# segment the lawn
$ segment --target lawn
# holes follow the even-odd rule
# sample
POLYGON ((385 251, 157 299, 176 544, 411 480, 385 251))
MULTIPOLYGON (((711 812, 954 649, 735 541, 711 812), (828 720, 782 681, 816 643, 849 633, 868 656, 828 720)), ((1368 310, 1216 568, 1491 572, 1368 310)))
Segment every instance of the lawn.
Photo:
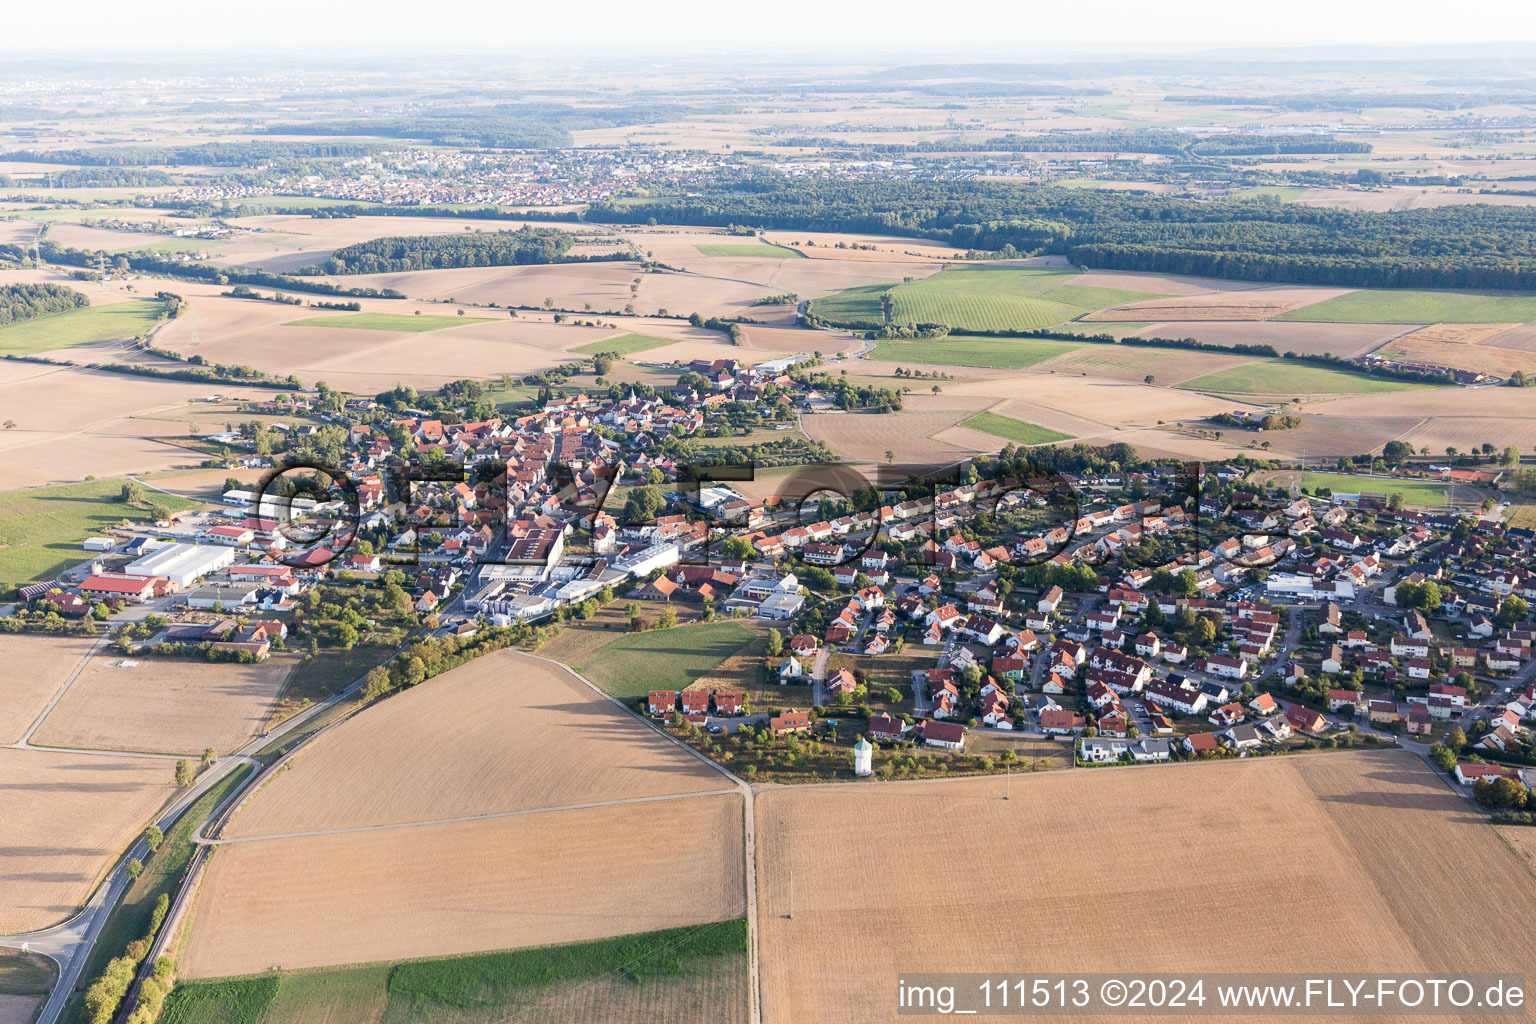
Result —
POLYGON ((986 411, 964 419, 961 425, 985 432, 1007 440, 1026 445, 1044 444, 1068 439, 1072 436, 1010 417, 986 411))
MULTIPOLYGON (((148 510, 120 502, 123 480, 100 480, 70 485, 0 493, 0 594, 19 583, 52 577, 69 566, 87 560, 91 555, 79 547, 85 538, 127 520, 141 522, 149 520, 148 510)), ((153 491, 145 493, 147 500, 174 512, 195 506, 197 502, 153 491)))
POLYGON ((1400 491, 1404 496, 1404 502, 1409 505, 1438 507, 1447 505, 1447 485, 1412 479, 1399 479, 1341 474, 1304 473, 1299 482, 1300 486, 1314 493, 1320 487, 1326 487, 1335 492, 1352 493, 1368 492, 1390 494, 1400 491))
POLYGON ((950 365, 1013 369, 1026 368, 1094 343, 1046 340, 972 337, 956 335, 943 339, 901 339, 879 340, 871 358, 907 364, 950 365))
POLYGON ((570 349, 571 352, 592 355, 604 352, 614 353, 623 356, 677 343, 675 339, 662 338, 635 333, 630 333, 618 337, 590 343, 570 349))
POLYGON ((0 329, 0 354, 27 355, 85 344, 138 337, 157 322, 164 306, 158 301, 141 299, 79 309, 13 324, 0 329))
MULTIPOLYGON (((730 921, 564 945, 387 964, 183 982, 170 994, 162 1020, 166 1024, 318 1024, 341 1021, 425 1021, 486 1022, 516 1019, 556 1019, 533 1015, 563 985, 581 981, 600 1002, 604 985, 623 981, 620 990, 635 993, 664 1019, 683 1009, 668 1006, 669 986, 681 983, 684 1002, 701 994, 687 991, 687 982, 698 975, 707 978, 717 961, 744 976, 748 932, 744 919, 730 921)), ((711 1019, 734 1021, 745 1008, 732 1012, 730 1007, 716 1007, 711 1019)), ((632 1014, 639 1007, 624 1007, 613 1019, 642 1019, 632 1014)))
POLYGON ((1519 323, 1536 320, 1536 296, 1505 293, 1422 290, 1362 289, 1274 317, 1278 321, 1369 323, 1519 323))
MULTIPOLYGON (((713 674, 741 648, 754 640, 755 633, 743 624, 727 620, 639 633, 621 633, 592 652, 596 656, 582 662, 567 662, 573 668, 613 695, 623 699, 642 696, 652 689, 682 689, 700 677, 713 674)), ((655 614, 654 602, 643 604, 646 613, 655 614)), ((551 658, 559 656, 546 651, 551 658)))
MULTIPOLYGON (((176 820, 159 848, 145 863, 145 870, 131 885, 120 902, 110 913, 82 973, 82 984, 88 984, 98 976, 112 958, 122 955, 128 944, 143 937, 148 928, 155 905, 161 894, 174 895, 192 852, 191 835, 238 786, 253 769, 243 763, 216 783, 176 820)), ((60 1017, 64 1024, 81 1024, 87 1017, 81 994, 76 992, 69 1001, 60 1017)), ((163 1020, 176 1019, 168 1015, 163 1020)))
POLYGON ((1532 529, 1536 529, 1536 503, 1530 502, 1520 503, 1514 501, 1506 511, 1505 520, 1512 527, 1532 529))
POLYGON ((471 323, 488 322, 488 318, 431 315, 409 316, 397 314, 358 313, 347 315, 313 317, 287 322, 282 326, 309 327, 324 327, 416 333, 428 332, 471 323))
POLYGON ((1279 359, 1272 359, 1237 366, 1182 382, 1178 388, 1233 394, 1293 395, 1326 394, 1354 394, 1377 393, 1422 389, 1431 386, 1374 377, 1366 374, 1296 363, 1279 359))
POLYGON ((695 246, 703 255, 711 257, 743 257, 793 259, 805 258, 803 254, 794 249, 782 246, 766 244, 748 244, 711 244, 695 246))
POLYGON ((0 949, 0 994, 11 995, 46 995, 51 989, 56 976, 56 971, 51 961, 35 953, 24 954, 15 949, 0 949))

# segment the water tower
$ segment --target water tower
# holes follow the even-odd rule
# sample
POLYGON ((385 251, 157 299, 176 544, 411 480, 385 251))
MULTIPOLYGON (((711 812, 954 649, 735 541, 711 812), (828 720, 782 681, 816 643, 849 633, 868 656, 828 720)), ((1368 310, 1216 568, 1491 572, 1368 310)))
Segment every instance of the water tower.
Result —
POLYGON ((864 737, 860 737, 854 747, 854 771, 857 776, 868 776, 873 774, 872 761, 873 747, 864 737))

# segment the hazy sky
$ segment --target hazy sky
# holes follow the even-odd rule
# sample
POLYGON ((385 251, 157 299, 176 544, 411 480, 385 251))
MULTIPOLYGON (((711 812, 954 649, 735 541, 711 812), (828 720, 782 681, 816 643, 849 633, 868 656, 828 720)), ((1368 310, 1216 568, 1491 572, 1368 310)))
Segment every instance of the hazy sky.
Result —
POLYGON ((827 49, 849 55, 896 51, 951 56, 968 52, 1036 57, 1066 48, 1078 54, 1223 46, 1446 44, 1536 40, 1536 2, 1505 0, 1459 5, 1423 0, 1293 0, 1267 4, 1241 0, 1116 0, 967 0, 957 3, 905 0, 778 0, 768 4, 729 0, 577 0, 563 3, 516 0, 385 0, 345 3, 308 0, 209 3, 204 0, 80 0, 60 6, 23 1, 8 4, 0 24, 0 51, 59 57, 177 51, 335 53, 414 51, 441 57, 464 51, 531 54, 553 48, 668 52, 685 46, 701 53, 827 49))

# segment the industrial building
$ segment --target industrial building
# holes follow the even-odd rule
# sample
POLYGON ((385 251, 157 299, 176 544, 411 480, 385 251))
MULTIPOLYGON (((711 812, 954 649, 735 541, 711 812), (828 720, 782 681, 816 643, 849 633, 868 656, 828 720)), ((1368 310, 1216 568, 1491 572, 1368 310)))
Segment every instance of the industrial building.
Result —
POLYGON ((230 547, 187 544, 174 544, 157 550, 129 564, 123 572, 134 575, 165 577, 179 588, 184 588, 203 576, 233 564, 236 552, 230 547))

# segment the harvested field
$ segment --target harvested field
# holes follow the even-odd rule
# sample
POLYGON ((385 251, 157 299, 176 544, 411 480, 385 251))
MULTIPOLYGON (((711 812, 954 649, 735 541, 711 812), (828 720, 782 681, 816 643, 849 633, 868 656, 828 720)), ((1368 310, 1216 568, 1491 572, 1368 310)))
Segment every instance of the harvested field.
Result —
POLYGON ((1027 374, 978 381, 946 382, 941 398, 973 400, 975 396, 1010 399, 1009 405, 994 407, 994 411, 1076 436, 1107 432, 1116 427, 1157 425, 1161 421, 1203 419, 1217 412, 1231 411, 1243 404, 1195 393, 1133 383, 1063 375, 1027 374))
POLYGON ((32 1024, 36 1014, 47 998, 43 995, 17 995, 0 993, 0 1024, 32 1024))
MULTIPOLYGON (((1210 322, 1175 321, 1153 323, 1133 331, 1137 337, 1178 339, 1191 338, 1204 343, 1223 345, 1272 345, 1278 353, 1294 352, 1306 355, 1331 355, 1349 357, 1365 354, 1403 333, 1405 328, 1400 325, 1338 323, 1298 324, 1285 321, 1244 321, 1210 322)), ((1207 358, 1219 357, 1217 353, 1208 353, 1207 358)))
POLYGON ((71 915, 124 847, 147 823, 175 790, 170 764, 164 760, 77 754, 67 752, 0 748, 0 820, 6 823, 4 843, 0 845, 0 933, 26 931, 49 926, 71 915))
POLYGON ((952 461, 964 453, 950 445, 934 439, 935 435, 975 412, 978 407, 946 392, 939 395, 907 395, 902 411, 885 414, 861 413, 814 414, 802 417, 802 428, 812 440, 824 441, 843 458, 856 462, 883 462, 885 450, 897 449, 899 457, 905 462, 952 461))
POLYGON ((34 744, 83 749, 135 751, 197 755, 210 745, 222 753, 238 748, 261 728, 294 663, 292 657, 275 657, 258 664, 213 663, 193 658, 138 658, 136 667, 123 668, 121 656, 93 658, 33 736, 34 744))
POLYGON ((1438 325, 1394 339, 1379 349, 1376 354, 1385 358, 1427 363, 1506 377, 1518 370, 1530 373, 1536 370, 1536 350, 1530 351, 1477 343, 1505 326, 1460 328, 1466 332, 1461 338, 1454 335, 1458 328, 1450 325, 1438 325))
POLYGON ((0 676, 0 744, 10 744, 19 741, 69 675, 91 651, 96 642, 94 638, 0 634, 0 662, 6 669, 0 676))
POLYGON ((589 301, 596 311, 619 311, 629 300, 628 284, 638 275, 638 265, 631 262, 582 263, 445 269, 327 277, 321 279, 346 287, 394 288, 414 299, 448 300, 473 304, 491 304, 538 307, 549 297, 555 307, 580 310, 589 301))
POLYGON ((1520 325, 1514 324, 1448 324, 1442 323, 1426 326, 1402 335, 1394 347, 1404 344, 1427 342, 1439 344, 1473 346, 1492 336, 1520 325))
POLYGON ((564 669, 508 650, 482 657, 365 711, 315 742, 233 819, 225 834, 233 838, 420 821, 729 788, 728 780, 605 701, 564 669), (378 786, 380 774, 392 774, 409 765, 389 786, 378 786), (602 765, 602 771, 571 771, 575 764, 602 765))
POLYGON ((1007 802, 999 779, 777 789, 757 796, 760 930, 764 1020, 894 1021, 889 980, 916 962, 931 971, 1006 971, 1028 962, 1031 971, 1173 971, 1217 963, 1231 971, 1457 971, 1469 960, 1489 971, 1522 971, 1536 953, 1536 944, 1525 924, 1536 907, 1527 867, 1413 754, 1391 751, 1117 770, 1040 773, 1013 781, 1007 802), (1207 883, 1185 872, 1125 872, 1125 850, 1146 864, 1187 862, 1192 835, 1211 862, 1231 865, 1245 896, 1269 910, 1238 929, 1211 929, 1207 883), (1006 886, 985 900, 956 899, 953 888, 932 884, 932 864, 1056 864, 1073 863, 1044 886, 1006 886), (1107 898, 1130 920, 1158 920, 1156 943, 1137 929, 1106 929, 1096 916, 1066 912, 1107 898), (1486 906, 1478 930, 1461 929, 1468 892, 1508 891, 1512 900, 1486 906), (1442 859, 1463 867, 1455 874, 1427 878, 1422 865, 1442 859), (1061 809, 1078 806, 1113 807, 1108 817, 1077 815, 1061 809), (849 972, 836 951, 858 948, 861 969, 849 972), (790 871, 795 874, 794 919, 786 917, 790 871))
POLYGON ((1091 322, 1124 320, 1139 321, 1259 321, 1348 293, 1347 289, 1301 288, 1262 288, 1239 292, 1227 292, 1205 295, 1158 299, 1119 305, 1087 314, 1080 320, 1091 322))
POLYGON ((1485 339, 1483 343, 1486 347, 1504 348, 1526 352, 1536 352, 1536 324, 1525 324, 1510 329, 1485 339))
MULTIPOLYGON (((1312 412, 1333 417, 1416 417, 1416 425, 1401 438, 1418 447, 1429 447, 1432 453, 1441 453, 1448 444, 1464 451, 1486 442, 1502 448, 1513 443, 1526 452, 1536 445, 1536 421, 1530 414, 1530 392, 1520 388, 1484 388, 1472 393, 1459 388, 1444 388, 1427 391, 1359 396, 1308 404, 1301 414, 1308 420, 1312 412), (1475 393, 1475 405, 1468 400, 1475 393)), ((1355 451, 1358 445, 1339 450, 1355 451)))
POLYGON ((1251 356, 1204 352, 1177 348, 1158 348, 1135 345, 1091 344, 1036 365, 1037 371, 1067 374, 1087 374, 1092 377, 1141 382, 1148 375, 1152 375, 1157 383, 1169 385, 1203 374, 1243 365, 1255 361, 1251 356))
POLYGON ((180 964, 190 978, 255 972, 274 966, 295 968, 455 954, 598 938, 741 917, 744 906, 741 796, 733 792, 648 804, 625 804, 447 824, 229 844, 214 852, 180 964))

